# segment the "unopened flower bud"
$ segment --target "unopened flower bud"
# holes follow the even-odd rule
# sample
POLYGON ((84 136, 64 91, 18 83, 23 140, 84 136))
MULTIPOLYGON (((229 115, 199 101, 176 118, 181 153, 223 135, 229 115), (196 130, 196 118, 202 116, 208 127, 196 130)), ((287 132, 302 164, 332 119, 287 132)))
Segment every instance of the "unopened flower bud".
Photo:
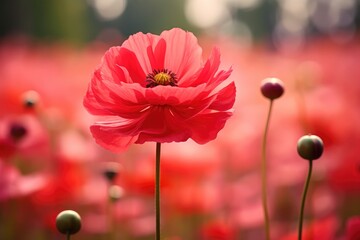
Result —
POLYGON ((113 186, 110 186, 108 190, 109 198, 112 202, 116 202, 117 201, 123 196, 124 192, 123 188, 120 188, 122 187, 115 185, 111 185, 113 186))
POLYGON ((108 181, 113 182, 116 177, 118 174, 120 170, 120 164, 119 164, 115 162, 109 162, 105 165, 103 173, 105 177, 108 181))
POLYGON ((23 94, 23 103, 25 108, 29 108, 30 109, 35 107, 39 101, 40 98, 38 93, 35 91, 31 90, 26 92, 23 94))
POLYGON ((280 80, 276 78, 267 78, 263 80, 261 84, 261 91, 262 95, 271 100, 278 98, 282 96, 284 92, 283 82, 280 80))
POLYGON ((297 149, 299 155, 303 158, 309 160, 315 160, 321 157, 321 156, 323 152, 323 141, 318 136, 309 134, 302 137, 298 140, 297 149))
POLYGON ((23 124, 19 123, 12 123, 10 126, 9 133, 10 137, 16 142, 22 139, 27 134, 27 130, 24 126, 23 124))
POLYGON ((81 228, 81 219, 80 215, 76 212, 72 210, 65 210, 63 211, 57 215, 56 222, 56 226, 59 232, 65 234, 74 234, 78 232, 81 228))

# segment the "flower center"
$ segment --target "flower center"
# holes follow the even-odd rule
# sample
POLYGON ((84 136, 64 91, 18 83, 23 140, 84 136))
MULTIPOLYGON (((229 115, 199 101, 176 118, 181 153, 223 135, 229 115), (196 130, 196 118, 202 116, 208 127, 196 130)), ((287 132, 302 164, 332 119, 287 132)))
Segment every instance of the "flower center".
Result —
POLYGON ((167 85, 173 86, 177 86, 177 81, 176 74, 166 69, 160 70, 158 70, 154 69, 152 73, 149 73, 146 77, 147 84, 146 87, 150 87, 150 88, 160 85, 168 86, 167 85))

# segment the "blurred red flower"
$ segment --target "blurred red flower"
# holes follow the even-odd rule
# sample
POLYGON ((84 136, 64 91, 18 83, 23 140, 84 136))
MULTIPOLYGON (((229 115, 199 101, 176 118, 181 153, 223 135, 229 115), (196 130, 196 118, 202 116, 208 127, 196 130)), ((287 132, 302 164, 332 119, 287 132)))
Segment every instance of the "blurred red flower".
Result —
POLYGON ((133 143, 143 143, 148 141, 165 142, 178 142, 185 141, 191 138, 198 143, 203 144, 216 138, 218 132, 223 128, 226 121, 232 114, 231 109, 235 100, 235 83, 228 79, 232 70, 219 70, 220 62, 220 54, 218 49, 214 48, 208 60, 204 64, 201 58, 202 50, 193 34, 180 29, 176 28, 157 35, 138 33, 129 37, 121 46, 111 48, 106 52, 101 64, 95 71, 84 100, 84 105, 91 114, 102 116, 102 120, 91 126, 91 131, 98 144, 112 151, 120 151, 133 143))
POLYGON ((205 240, 235 240, 236 238, 236 234, 234 229, 226 223, 224 221, 218 220, 219 221, 215 221, 209 222, 203 226, 200 230, 200 239, 205 240))
POLYGON ((353 240, 360 239, 360 216, 355 216, 351 218, 350 218, 347 223, 346 232, 346 240, 353 240))
POLYGON ((37 173, 26 175, 22 175, 16 168, 9 164, 5 163, 0 158, 0 170, 1 174, 0 183, 0 202, 5 201, 9 199, 26 196, 35 192, 39 191, 39 189, 43 188, 48 180, 48 176, 43 173, 37 173))
MULTIPOLYGON (((16 153, 19 156, 36 157, 43 156, 47 155, 49 144, 49 137, 44 127, 37 118, 30 114, 22 114, 24 115, 12 116, 0 117, 0 158, 9 161, 16 153)), ((34 165, 34 162, 30 163, 34 165)))
MULTIPOLYGON (((317 220, 315 221, 310 224, 306 225, 303 231, 303 239, 305 240, 318 239, 331 240, 335 239, 335 234, 338 227, 338 221, 335 216, 330 216, 323 219, 317 220)), ((283 240, 293 240, 298 239, 298 235, 297 231, 281 238, 283 240)))

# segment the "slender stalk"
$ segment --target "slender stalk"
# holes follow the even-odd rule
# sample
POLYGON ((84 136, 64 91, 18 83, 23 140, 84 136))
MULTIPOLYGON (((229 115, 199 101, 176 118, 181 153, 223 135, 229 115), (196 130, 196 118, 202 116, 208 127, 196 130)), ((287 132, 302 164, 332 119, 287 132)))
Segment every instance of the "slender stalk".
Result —
POLYGON ((309 161, 309 168, 308 173, 304 187, 304 189, 302 195, 302 199, 301 204, 299 221, 298 230, 298 240, 300 240, 302 239, 302 235, 303 217, 304 212, 306 197, 307 193, 311 177, 312 172, 312 168, 313 164, 311 163, 314 161, 310 160, 309 161))
POLYGON ((70 235, 71 235, 69 231, 67 234, 67 238, 65 239, 70 240, 70 235))
POLYGON ((160 240, 160 159, 161 147, 161 143, 156 143, 156 166, 155 185, 155 201, 156 221, 156 240, 160 240))
POLYGON ((267 189, 266 185, 267 181, 266 160, 266 152, 267 138, 270 119, 271 113, 272 112, 273 100, 270 100, 270 104, 265 126, 262 144, 262 149, 261 168, 261 172, 262 192, 262 203, 264 214, 264 222, 265 226, 266 240, 270 240, 270 229, 269 216, 267 202, 267 189))
MULTIPOLYGON (((107 236, 105 235, 106 236, 108 240, 112 240, 115 239, 115 234, 114 230, 115 230, 114 226, 113 217, 113 203, 111 201, 110 196, 108 196, 107 203, 106 202, 107 217, 109 230, 107 234, 107 236)), ((109 193, 109 186, 108 188, 108 195, 109 193)))

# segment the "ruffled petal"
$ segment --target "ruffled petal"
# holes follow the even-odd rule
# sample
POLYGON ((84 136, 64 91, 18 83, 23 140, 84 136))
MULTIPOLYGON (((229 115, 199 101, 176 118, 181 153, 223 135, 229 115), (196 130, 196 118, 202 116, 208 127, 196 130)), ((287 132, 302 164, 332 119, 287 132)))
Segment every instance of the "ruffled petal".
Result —
POLYGON ((129 75, 125 75, 124 72, 119 65, 118 62, 121 62, 120 55, 119 53, 121 48, 119 47, 112 47, 107 51, 102 59, 102 63, 98 70, 100 70, 101 79, 110 79, 115 82, 117 83, 122 82, 132 82, 132 81, 129 75))
POLYGON ((199 68, 199 70, 195 78, 190 78, 185 80, 182 84, 183 87, 196 86, 200 84, 206 82, 209 86, 213 82, 213 78, 216 73, 217 72, 220 65, 220 53, 218 48, 214 48, 211 53, 209 58, 202 67, 203 68, 199 68))
POLYGON ((236 92, 235 83, 233 82, 227 86, 219 91, 216 95, 216 97, 209 107, 209 109, 221 111, 225 111, 230 109, 233 107, 235 100, 235 96, 236 92))
POLYGON ((106 115, 111 114, 107 111, 109 110, 104 109, 101 104, 97 101, 93 92, 91 88, 90 87, 87 91, 85 96, 83 100, 83 104, 87 111, 92 114, 95 115, 106 115))
POLYGON ((163 67, 163 62, 165 51, 165 43, 163 40, 159 43, 160 38, 158 35, 150 34, 151 33, 145 34, 141 32, 130 36, 122 45, 122 47, 127 49, 134 53, 138 60, 141 67, 144 71, 147 74, 152 72, 154 68, 159 68, 163 67))
POLYGON ((97 95, 98 91, 95 91, 97 93, 94 93, 94 88, 96 88, 96 86, 99 76, 99 72, 97 71, 96 70, 89 85, 85 96, 83 100, 83 104, 85 108, 86 108, 88 112, 94 115, 110 115, 112 111, 110 111, 101 104, 98 100, 99 96, 97 95))
POLYGON ((154 49, 150 46, 147 49, 147 54, 150 62, 151 68, 152 69, 151 72, 147 72, 150 73, 155 69, 157 70, 164 69, 164 64, 166 48, 166 43, 164 39, 160 39, 154 49))
POLYGON ((119 56, 114 64, 118 66, 124 67, 128 72, 132 81, 138 83, 144 87, 146 86, 146 79, 147 69, 144 70, 140 64, 135 53, 125 48, 121 47, 119 51, 119 56))
POLYGON ((210 112, 198 115, 187 121, 182 120, 173 115, 170 109, 158 107, 159 108, 153 108, 144 122, 138 137, 138 139, 135 143, 141 144, 149 141, 165 143, 166 142, 182 142, 191 138, 196 142, 200 144, 204 144, 216 138, 218 133, 224 126, 228 118, 232 116, 232 112, 210 112))
POLYGON ((185 141, 191 136, 191 132, 187 128, 183 121, 181 121, 173 115, 169 107, 165 106, 155 106, 150 109, 145 121, 144 121, 140 131, 138 139, 135 143, 141 144, 150 141, 158 142, 162 143, 167 142, 180 142, 185 141))
POLYGON ((224 88, 224 87, 232 82, 234 82, 228 77, 231 75, 232 71, 231 67, 229 70, 222 70, 217 73, 214 77, 209 80, 207 89, 213 89, 212 92, 217 92, 224 88))
POLYGON ((139 118, 144 110, 150 106, 146 101, 144 97, 144 89, 138 84, 115 84, 109 81, 102 81, 101 84, 101 91, 96 94, 96 98, 98 102, 102 104, 102 106, 110 111, 112 115, 116 115, 125 118, 139 118), (129 85, 128 87, 124 87, 124 85, 129 85))
POLYGON ((178 28, 175 28, 168 31, 165 31, 161 33, 160 37, 164 39, 166 43, 166 51, 164 67, 170 70, 176 74, 178 78, 178 84, 180 87, 182 81, 189 78, 196 73, 201 66, 202 62, 202 50, 197 41, 196 37, 191 33, 178 28))
POLYGON ((105 79, 110 80, 116 83, 124 82, 131 83, 136 82, 144 86, 146 85, 146 77, 147 71, 145 71, 140 64, 138 59, 134 52, 122 47, 112 47, 107 51, 102 59, 102 63, 97 69, 100 73, 101 77, 98 79, 105 79), (123 70, 126 69, 126 71, 123 70))
POLYGON ((180 119, 183 121, 185 121, 201 113, 205 110, 209 108, 210 104, 212 103, 215 98, 215 96, 209 96, 211 97, 202 98, 190 104, 182 104, 175 106, 174 105, 171 109, 172 114, 178 119, 180 119))
POLYGON ((146 89, 145 95, 146 99, 150 105, 164 105, 169 106, 173 115, 180 119, 185 120, 194 116, 199 113, 208 108, 210 104, 214 101, 216 97, 215 95, 209 96, 209 92, 205 91, 206 85, 205 83, 196 87, 180 88, 176 87, 164 86, 158 86, 154 88, 146 89))
POLYGON ((130 145, 136 141, 138 137, 139 127, 141 127, 144 118, 133 120, 124 119, 120 118, 116 118, 107 118, 105 121, 96 123, 90 127, 90 130, 97 143, 101 146, 111 151, 116 152, 120 152, 127 148, 130 145))
POLYGON ((200 144, 204 144, 216 138, 218 133, 224 126, 227 120, 232 116, 232 112, 210 112, 208 113, 200 114, 190 119, 187 123, 191 131, 191 138, 196 142, 200 144))
POLYGON ((207 85, 203 84, 196 87, 183 88, 167 86, 162 86, 160 85, 156 87, 152 88, 147 88, 145 91, 145 97, 149 104, 156 105, 175 105, 187 103, 191 102, 200 95, 203 93, 206 86, 207 85))
POLYGON ((137 89, 143 90, 142 89, 139 84, 126 84, 133 87, 121 87, 125 83, 121 83, 117 84, 109 80, 103 80, 101 75, 100 68, 94 74, 86 96, 84 100, 84 105, 88 110, 91 113, 95 115, 116 115, 127 118, 137 118, 141 110, 147 107, 146 103, 143 96, 144 94, 137 89))

